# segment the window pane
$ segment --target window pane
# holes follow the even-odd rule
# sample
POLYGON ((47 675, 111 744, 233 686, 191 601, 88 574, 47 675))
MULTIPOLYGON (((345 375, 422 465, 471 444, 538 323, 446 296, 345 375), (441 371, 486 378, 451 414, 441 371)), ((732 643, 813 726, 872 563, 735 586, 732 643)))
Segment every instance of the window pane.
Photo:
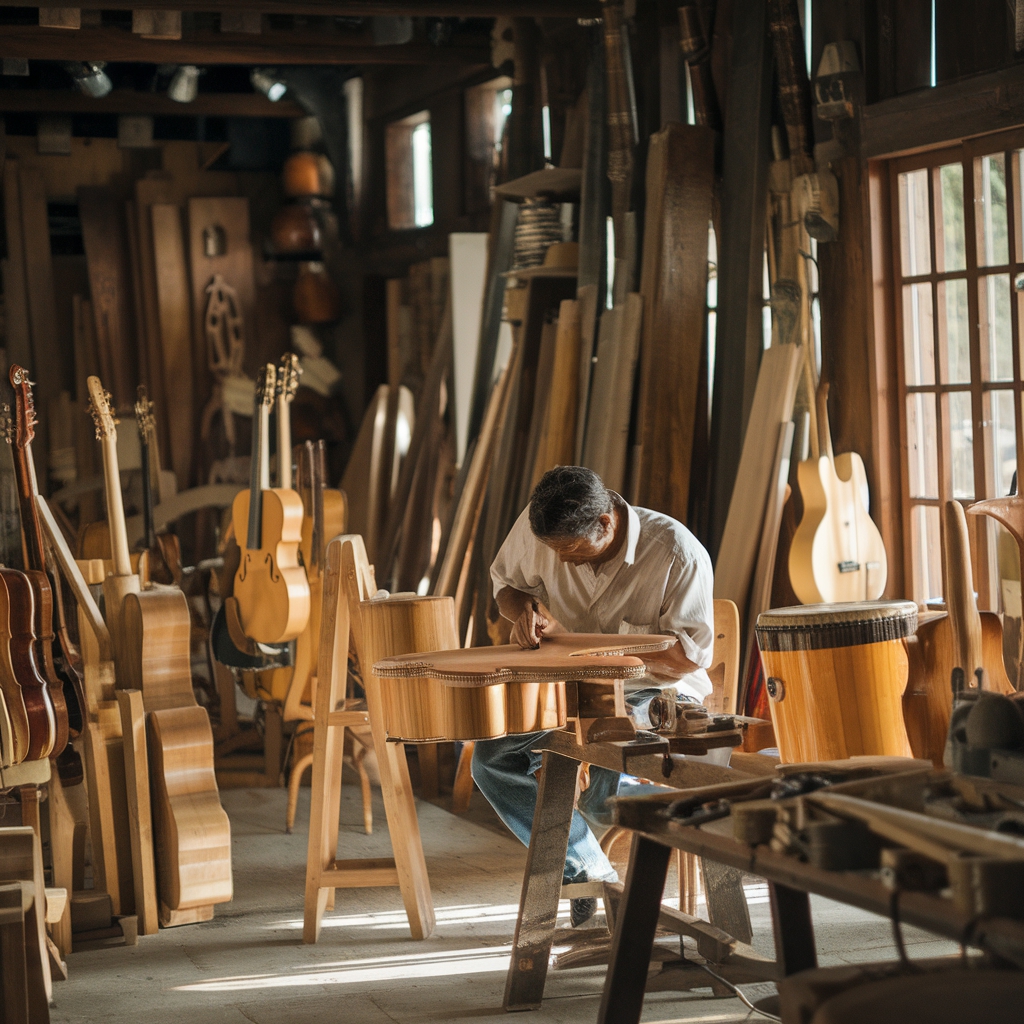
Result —
POLYGON ((952 492, 954 498, 973 499, 974 493, 973 418, 971 396, 970 392, 955 392, 948 395, 952 492))
POLYGON ((917 275, 931 272, 929 233, 927 169, 900 174, 898 180, 901 238, 901 270, 904 277, 917 275))
POLYGON ((963 203, 963 164, 957 163, 936 168, 934 181, 936 208, 936 253, 937 271, 944 272, 963 270, 966 266, 966 254, 963 203))
POLYGON ((1016 220, 1015 241, 1016 258, 1017 262, 1024 261, 1024 204, 1022 200, 1024 196, 1024 150, 1017 150, 1013 155, 1015 203, 1016 220))
POLYGON ((937 283, 937 300, 939 315, 941 378, 944 383, 971 383, 970 348, 968 320, 967 283, 963 278, 937 283))
POLYGON ((979 325, 983 380, 1013 380, 1010 304, 1010 282, 1007 273, 982 277, 979 281, 979 325))
POLYGON ((913 506, 911 514, 911 524, 914 572, 914 600, 921 604, 932 598, 942 597, 941 552, 941 540, 938 508, 926 506, 913 506))
POLYGON ((985 395, 986 447, 990 463, 988 477, 989 496, 1000 497, 1009 495, 1012 477, 1016 467, 1016 441, 1014 407, 1014 393, 1009 390, 991 391, 985 395))
POLYGON ((1004 155, 1000 153, 982 157, 975 160, 975 215, 979 266, 1003 265, 1008 262, 1005 161, 1004 155))
POLYGON ((433 202, 431 140, 431 126, 428 120, 417 125, 412 132, 413 187, 414 199, 414 220, 417 227, 430 226, 433 222, 433 202))
POLYGON ((934 393, 915 393, 907 396, 907 427, 909 482, 910 496, 914 498, 938 498, 936 409, 934 393))
POLYGON ((927 385, 935 383, 932 296, 931 284, 904 285, 903 295, 904 351, 906 380, 907 386, 927 385))

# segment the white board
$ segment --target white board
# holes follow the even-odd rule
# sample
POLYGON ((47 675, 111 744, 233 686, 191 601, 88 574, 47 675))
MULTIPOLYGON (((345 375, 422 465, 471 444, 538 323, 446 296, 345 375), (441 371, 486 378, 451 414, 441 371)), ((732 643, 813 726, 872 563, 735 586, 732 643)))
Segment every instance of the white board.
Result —
POLYGON ((468 431, 479 346, 481 320, 488 259, 488 233, 453 233, 449 235, 450 257, 450 278, 453 332, 456 451, 457 465, 461 466, 467 447, 468 431))

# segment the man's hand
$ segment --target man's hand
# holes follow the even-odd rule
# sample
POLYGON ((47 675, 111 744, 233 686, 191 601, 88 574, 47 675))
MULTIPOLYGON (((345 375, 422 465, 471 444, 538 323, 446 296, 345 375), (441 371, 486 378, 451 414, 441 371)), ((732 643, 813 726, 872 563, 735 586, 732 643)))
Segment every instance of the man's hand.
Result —
POLYGON ((514 623, 509 640, 525 649, 535 649, 540 646, 541 637, 564 630, 551 613, 533 596, 506 586, 495 597, 502 616, 514 623))

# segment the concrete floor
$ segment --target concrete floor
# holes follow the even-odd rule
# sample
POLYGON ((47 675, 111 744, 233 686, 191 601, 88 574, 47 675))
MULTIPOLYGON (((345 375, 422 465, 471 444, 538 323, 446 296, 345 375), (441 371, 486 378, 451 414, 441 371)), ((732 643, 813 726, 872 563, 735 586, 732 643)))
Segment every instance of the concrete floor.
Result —
MULTIPOLYGON (((301 942, 304 876, 309 790, 303 790, 295 833, 284 834, 285 796, 284 790, 234 790, 222 794, 233 828, 235 897, 217 909, 213 922, 165 930, 140 940, 135 948, 115 947, 73 953, 68 959, 70 979, 55 986, 54 1024, 100 1021, 110 1024, 300 1024, 337 1021, 341 1024, 419 1024, 429 1022, 492 1024, 507 1018, 501 1006, 526 852, 500 825, 478 793, 469 818, 458 818, 433 804, 419 804, 420 821, 437 918, 436 932, 423 943, 410 940, 398 889, 340 890, 335 911, 327 915, 319 944, 310 947, 301 942)), ((821 965, 895 958, 888 921, 815 898, 814 915, 821 965)), ((596 1021, 604 967, 549 973, 544 1008, 517 1018, 526 1024, 581 1024, 596 1021)), ((736 999, 712 999, 707 989, 689 993, 658 993, 647 997, 643 1021, 730 1024, 748 1019, 746 1008, 736 999)), ((389 850, 383 807, 376 791, 375 835, 363 835, 357 786, 344 787, 339 856, 388 856, 389 850)), ((748 888, 757 949, 773 954, 765 885, 748 888)), ((912 958, 955 953, 954 945, 907 927, 905 937, 912 958)), ((744 987, 754 1001, 775 991, 772 985, 744 987)))

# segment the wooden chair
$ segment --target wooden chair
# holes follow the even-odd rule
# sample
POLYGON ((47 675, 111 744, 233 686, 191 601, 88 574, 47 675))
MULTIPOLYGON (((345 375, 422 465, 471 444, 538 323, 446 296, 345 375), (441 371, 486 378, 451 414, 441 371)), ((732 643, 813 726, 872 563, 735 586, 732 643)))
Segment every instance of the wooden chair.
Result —
POLYGON ((434 912, 406 758, 403 744, 386 742, 379 686, 368 666, 359 603, 370 599, 377 590, 361 536, 349 535, 332 540, 328 548, 323 594, 323 611, 314 720, 313 774, 305 892, 304 942, 317 942, 324 910, 332 908, 336 888, 400 886, 413 938, 426 938, 434 928, 434 912), (371 727, 394 857, 386 859, 336 860, 340 806, 342 755, 345 729, 371 727), (363 671, 366 702, 344 699, 350 636, 363 671))

